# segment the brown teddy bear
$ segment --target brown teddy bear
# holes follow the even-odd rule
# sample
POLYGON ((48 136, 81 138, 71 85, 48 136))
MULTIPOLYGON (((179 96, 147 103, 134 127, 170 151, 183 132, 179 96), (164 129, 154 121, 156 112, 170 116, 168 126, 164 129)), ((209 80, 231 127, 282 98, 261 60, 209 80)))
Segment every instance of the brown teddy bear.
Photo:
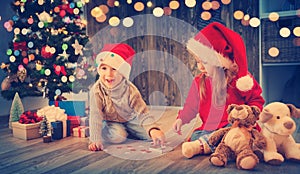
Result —
POLYGON ((294 105, 290 104, 286 104, 279 102, 273 102, 265 106, 259 117, 259 123, 262 129, 261 133, 265 136, 267 140, 266 149, 263 151, 264 161, 272 165, 280 165, 284 160, 284 158, 300 162, 300 144, 296 143, 292 135, 296 128, 295 122, 291 117, 300 118, 300 109, 297 109, 294 105))
POLYGON ((229 127, 223 128, 216 131, 210 136, 209 141, 211 145, 217 146, 214 153, 210 157, 210 161, 213 165, 218 166, 226 166, 228 159, 235 159, 237 167, 239 169, 252 170, 259 162, 258 156, 254 153, 253 148, 255 146, 261 149, 265 148, 266 142, 265 137, 261 134, 255 129, 256 122, 258 119, 260 112, 259 108, 255 106, 241 105, 232 104, 227 107, 228 116, 228 120, 232 125, 229 127))

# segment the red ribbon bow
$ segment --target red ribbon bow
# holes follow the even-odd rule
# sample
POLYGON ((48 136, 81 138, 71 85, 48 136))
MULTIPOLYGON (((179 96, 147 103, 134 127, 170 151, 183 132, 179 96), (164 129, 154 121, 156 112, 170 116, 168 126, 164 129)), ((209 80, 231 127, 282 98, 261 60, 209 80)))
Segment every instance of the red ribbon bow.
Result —
POLYGON ((67 75, 66 71, 64 66, 62 66, 54 64, 53 66, 56 74, 59 75, 60 75, 61 72, 63 75, 67 75))
POLYGON ((30 124, 40 122, 42 119, 42 117, 37 116, 37 113, 35 112, 29 111, 27 111, 23 113, 20 116, 19 123, 24 124, 30 124))
POLYGON ((26 45, 26 41, 22 41, 24 42, 14 42, 13 44, 14 50, 23 50, 21 51, 26 50, 28 49, 26 45))
POLYGON ((68 12, 69 14, 73 14, 73 9, 71 8, 70 7, 68 4, 65 4, 57 6, 62 10, 64 10, 68 12))

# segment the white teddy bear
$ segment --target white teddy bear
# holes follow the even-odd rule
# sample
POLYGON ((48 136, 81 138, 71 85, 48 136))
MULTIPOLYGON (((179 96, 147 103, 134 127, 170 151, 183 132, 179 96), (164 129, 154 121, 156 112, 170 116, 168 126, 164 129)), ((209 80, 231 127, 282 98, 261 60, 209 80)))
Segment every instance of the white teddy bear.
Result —
POLYGON ((264 161, 270 164, 275 165, 279 165, 286 159, 298 161, 300 162, 300 144, 295 142, 293 135, 292 135, 296 129, 296 124, 292 117, 299 118, 300 116, 300 110, 295 107, 294 105, 290 104, 286 104, 279 102, 273 102, 264 107, 259 117, 259 122, 262 129, 262 134, 266 137, 267 143, 266 149, 263 152, 264 157, 264 161))

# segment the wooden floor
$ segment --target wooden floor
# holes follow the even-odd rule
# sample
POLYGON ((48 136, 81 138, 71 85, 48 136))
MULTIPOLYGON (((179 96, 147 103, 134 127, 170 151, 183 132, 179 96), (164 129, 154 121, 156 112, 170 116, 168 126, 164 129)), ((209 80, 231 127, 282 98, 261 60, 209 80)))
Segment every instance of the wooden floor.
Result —
MULTIPOLYGON (((6 117, 0 120, 0 174, 17 173, 35 174, 42 173, 57 174, 82 173, 86 174, 99 173, 141 173, 145 174, 150 173, 161 173, 165 174, 184 173, 231 173, 262 173, 266 174, 271 173, 273 174, 278 173, 300 173, 300 163, 289 162, 285 162, 280 166, 272 166, 262 162, 252 171, 245 171, 236 169, 234 162, 230 162, 225 168, 211 166, 208 160, 208 156, 196 156, 191 159, 184 158, 181 154, 181 148, 179 145, 172 151, 155 158, 146 160, 131 160, 119 158, 102 151, 98 152, 91 152, 87 150, 87 145, 88 139, 86 138, 69 137, 49 143, 43 143, 41 138, 26 141, 13 137, 10 129, 8 129, 7 119, 6 117)), ((171 125, 169 121, 167 125, 171 125)))

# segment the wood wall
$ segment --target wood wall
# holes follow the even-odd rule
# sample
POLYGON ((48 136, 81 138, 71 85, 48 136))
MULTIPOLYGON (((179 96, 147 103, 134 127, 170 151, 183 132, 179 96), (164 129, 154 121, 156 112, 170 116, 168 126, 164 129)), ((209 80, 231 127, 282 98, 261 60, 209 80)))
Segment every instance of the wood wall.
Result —
MULTIPOLYGON (((130 79, 138 88, 147 104, 155 105, 182 106, 189 90, 193 77, 199 73, 196 66, 196 62, 186 50, 185 45, 186 41, 197 33, 200 28, 197 28, 197 21, 199 24, 201 4, 198 0, 197 6, 193 8, 189 8, 182 4, 176 11, 172 11, 171 16, 165 16, 158 18, 150 14, 152 8, 147 8, 142 12, 137 12, 130 6, 125 4, 118 7, 110 8, 110 16, 117 16, 121 19, 131 15, 134 19, 134 26, 127 28, 121 24, 116 27, 112 27, 106 23, 99 23, 87 12, 88 27, 88 31, 95 54, 101 49, 103 44, 111 42, 122 42, 127 43, 133 47, 137 53, 133 62, 130 79)), ((221 19, 225 21, 226 25, 238 31, 245 40, 247 48, 249 67, 250 72, 252 72, 258 80, 258 38, 256 44, 253 39, 258 37, 258 29, 254 29, 242 26, 239 21, 235 22, 232 18, 232 10, 240 8, 244 5, 247 7, 248 3, 239 3, 241 0, 233 0, 232 4, 222 7, 221 19)), ((89 3, 86 8, 88 12, 93 8, 102 4, 106 4, 107 0, 96 0, 89 3)), ((153 2, 158 6, 168 6, 169 1, 162 1, 157 0, 153 2)))

